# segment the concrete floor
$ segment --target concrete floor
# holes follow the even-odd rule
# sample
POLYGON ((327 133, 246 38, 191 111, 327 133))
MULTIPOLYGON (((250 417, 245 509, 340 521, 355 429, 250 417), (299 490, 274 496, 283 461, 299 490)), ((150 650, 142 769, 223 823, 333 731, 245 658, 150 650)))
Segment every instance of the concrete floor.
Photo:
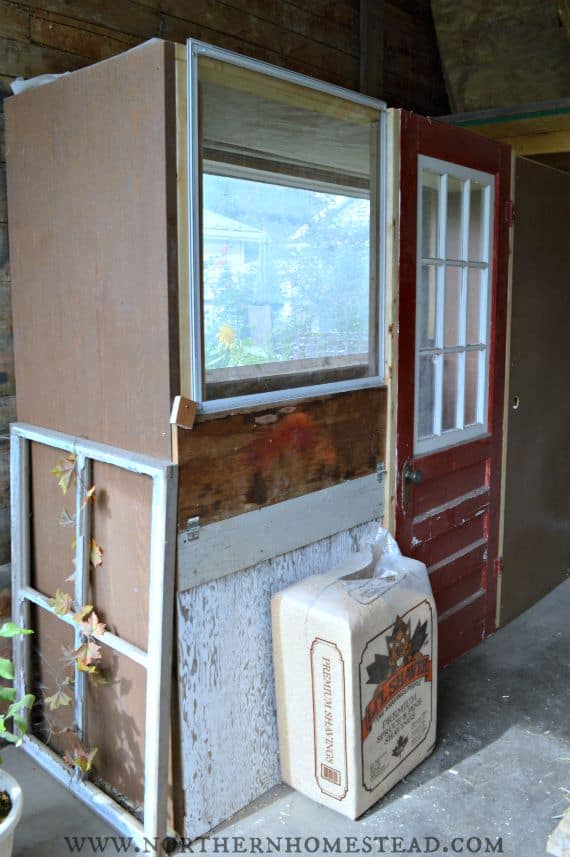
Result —
MULTIPOLYGON (((217 848, 252 853, 251 837, 261 837, 261 847, 266 849, 265 837, 301 837, 301 853, 325 853, 324 836, 330 841, 341 836, 341 853, 365 852, 390 854, 501 853, 510 857, 537 857, 545 854, 546 839, 557 823, 555 817, 567 806, 560 788, 570 786, 570 579, 536 606, 447 669, 440 677, 438 742, 434 754, 356 823, 280 785, 217 829, 214 835, 229 838, 226 847, 220 842, 217 848), (490 851, 486 839, 494 846, 502 839, 502 850, 490 851), (386 838, 364 840, 364 836, 386 838)), ((70 853, 64 835, 113 835, 98 819, 61 787, 51 781, 20 752, 5 752, 6 768, 16 774, 24 789, 26 806, 16 838, 15 857, 62 857, 70 853)), ((202 846, 207 853, 215 850, 212 838, 202 846)), ((87 844, 80 853, 90 855, 97 852, 87 844)), ((113 846, 97 853, 118 853, 113 846)))

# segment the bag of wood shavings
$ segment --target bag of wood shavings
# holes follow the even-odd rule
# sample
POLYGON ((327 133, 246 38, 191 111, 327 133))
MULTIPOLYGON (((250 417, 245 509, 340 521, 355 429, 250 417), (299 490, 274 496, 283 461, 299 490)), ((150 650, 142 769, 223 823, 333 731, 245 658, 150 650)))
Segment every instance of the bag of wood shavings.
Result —
POLYGON ((425 564, 402 556, 396 542, 385 529, 380 527, 374 542, 329 573, 311 576, 275 595, 272 601, 273 642, 282 780, 317 801, 356 819, 432 752, 435 743, 437 690, 437 613, 425 564))

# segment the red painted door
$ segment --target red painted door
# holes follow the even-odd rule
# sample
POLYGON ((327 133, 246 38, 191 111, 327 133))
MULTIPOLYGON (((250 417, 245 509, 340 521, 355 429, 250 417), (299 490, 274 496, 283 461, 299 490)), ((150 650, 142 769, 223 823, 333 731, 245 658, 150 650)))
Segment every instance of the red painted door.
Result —
POLYGON ((508 260, 510 149, 474 133, 403 112, 401 128, 401 239, 400 260, 396 535, 403 552, 427 564, 439 614, 440 669, 495 630, 503 410, 508 260))

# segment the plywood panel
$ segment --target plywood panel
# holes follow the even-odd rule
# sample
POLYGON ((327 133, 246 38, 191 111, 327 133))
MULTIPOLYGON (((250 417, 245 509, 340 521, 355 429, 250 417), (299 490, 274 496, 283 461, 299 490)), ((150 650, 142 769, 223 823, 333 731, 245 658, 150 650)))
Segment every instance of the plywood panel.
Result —
MULTIPOLYGON (((150 478, 125 472, 106 465, 94 465, 94 474, 97 496, 92 515, 94 536, 103 549, 103 565, 91 570, 88 603, 94 603, 98 617, 115 633, 145 650, 147 644, 150 495, 150 478)), ((98 748, 96 774, 136 805, 142 803, 144 778, 144 723, 146 679, 143 669, 103 648, 102 671, 110 683, 105 687, 90 687, 86 744, 98 748)), ((58 589, 73 595, 74 583, 66 579, 73 573, 73 552, 74 527, 62 526, 57 520, 63 506, 73 513, 74 487, 64 497, 51 470, 62 457, 61 451, 32 444, 32 533, 33 569, 32 585, 51 598, 58 589)), ((62 651, 74 647, 68 626, 39 611, 35 611, 33 643, 37 682, 34 691, 40 700, 56 691, 57 683, 72 673, 69 655, 62 651)), ((71 707, 52 713, 40 704, 38 708, 40 733, 55 746, 65 751, 70 745, 70 739, 57 735, 57 730, 72 726, 71 707)))
POLYGON ((199 516, 202 523, 219 520, 330 486, 374 471, 385 455, 386 388, 378 388, 323 397, 300 403, 196 422, 193 430, 178 429, 178 458, 180 466, 179 501, 179 525, 183 529, 189 517, 199 516))
POLYGON ((37 90, 9 99, 6 104, 11 255, 18 411, 21 420, 157 456, 170 457, 169 414, 172 382, 176 386, 176 370, 172 364, 169 319, 169 287, 176 288, 168 230, 173 216, 167 193, 176 162, 167 161, 169 100, 174 98, 173 55, 164 43, 154 42, 37 90), (167 53, 172 65, 172 91, 167 90, 167 53))
POLYGON ((452 111, 459 112, 512 105, 567 96, 570 89, 570 43, 558 19, 555 3, 530 0, 472 0, 457 3, 453 0, 432 0, 431 5, 452 111))
POLYGON ((361 547, 377 528, 375 524, 366 524, 178 595, 180 704, 182 714, 183 784, 186 804, 185 835, 194 838, 209 830, 280 781, 279 760, 272 658, 270 600, 273 594, 307 576, 331 570, 348 555, 361 547))
POLYGON ((570 423, 570 399, 567 394, 570 357, 568 346, 570 245, 568 241, 568 224, 570 220, 570 175, 518 157, 516 161, 511 337, 510 372, 510 398, 518 397, 518 407, 509 411, 507 448, 501 624, 515 617, 565 579, 570 572, 570 448, 568 442, 568 427, 570 423))
MULTIPOLYGON (((157 41, 45 87, 11 99, 7 111, 12 274, 19 419, 136 451, 170 459, 170 391, 177 388, 176 240, 176 180, 173 46, 157 41)), ((96 464, 93 475, 99 493, 94 512, 94 535, 104 550, 104 565, 93 573, 91 598, 102 618, 118 635, 146 649, 147 634, 150 508, 150 480, 96 464)), ((90 693, 87 741, 99 748, 97 774, 134 803, 142 801, 145 699, 145 673, 123 659, 112 658, 108 665, 111 683, 90 693)), ((72 571, 72 530, 58 526, 57 517, 63 499, 50 470, 59 456, 53 450, 33 449, 33 476, 35 585, 49 596, 59 587, 72 593, 74 585, 64 580, 72 571)), ((46 631, 40 624, 37 641, 50 655, 59 654, 65 629, 46 631)))

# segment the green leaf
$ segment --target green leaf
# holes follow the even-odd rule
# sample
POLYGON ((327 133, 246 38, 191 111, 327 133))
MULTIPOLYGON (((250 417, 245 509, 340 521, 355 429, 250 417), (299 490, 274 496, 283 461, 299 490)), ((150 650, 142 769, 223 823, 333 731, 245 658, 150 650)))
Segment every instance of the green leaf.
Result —
POLYGON ((15 724, 18 726, 22 735, 27 733, 28 725, 25 719, 17 715, 15 715, 13 719, 15 724))
POLYGON ((8 659, 0 658, 0 678, 9 679, 14 679, 15 676, 14 669, 12 662, 8 659))
POLYGON ((35 633, 31 630, 22 628, 16 624, 12 622, 5 622, 0 628, 0 637, 7 638, 11 638, 20 635, 26 635, 35 633))
POLYGON ((13 702, 15 698, 16 694, 16 690, 13 688, 4 687, 0 687, 0 700, 9 702, 13 702))
POLYGON ((10 743, 17 745, 22 743, 22 736, 19 736, 5 730, 2 734, 2 739, 10 743))
POLYGON ((20 711, 24 708, 31 709, 35 701, 35 697, 31 694, 26 694, 19 700, 15 702, 10 705, 6 714, 6 717, 11 717, 16 715, 20 711))

